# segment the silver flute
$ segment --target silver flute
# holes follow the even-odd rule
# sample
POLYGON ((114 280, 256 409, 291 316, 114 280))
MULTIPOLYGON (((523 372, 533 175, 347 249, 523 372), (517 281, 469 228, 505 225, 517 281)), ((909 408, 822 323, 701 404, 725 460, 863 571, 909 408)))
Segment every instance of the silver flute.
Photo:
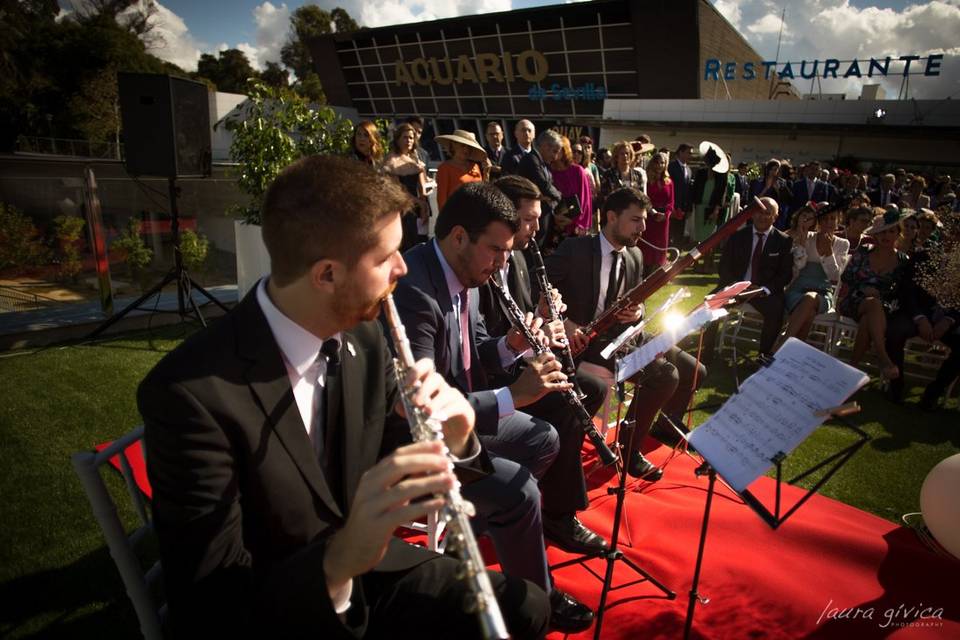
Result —
MULTIPOLYGON (((464 608, 469 614, 474 612, 478 615, 483 638, 505 640, 510 637, 470 524, 470 517, 476 514, 473 504, 463 498, 457 482, 454 487, 446 492, 435 496, 445 499, 439 514, 440 518, 446 525, 447 533, 445 540, 447 548, 454 553, 461 563, 457 576, 468 584, 470 592, 464 603, 464 608)), ((394 360, 394 370, 414 442, 433 441, 443 442, 442 424, 437 420, 429 417, 411 401, 418 389, 417 385, 409 386, 404 383, 407 372, 415 362, 408 339, 391 294, 387 295, 383 303, 384 312, 393 340, 397 356, 394 360)), ((444 444, 444 453, 450 459, 450 453, 444 444)), ((451 460, 450 469, 454 466, 451 460)))

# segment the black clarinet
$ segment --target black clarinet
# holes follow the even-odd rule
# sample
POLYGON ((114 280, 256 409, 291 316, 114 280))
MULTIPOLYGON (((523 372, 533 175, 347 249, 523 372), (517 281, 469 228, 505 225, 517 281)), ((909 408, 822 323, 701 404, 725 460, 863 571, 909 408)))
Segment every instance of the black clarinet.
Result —
MULTIPOLYGON (((618 459, 617 455, 611 450, 593 422, 592 417, 587 411, 577 393, 574 389, 569 389, 562 392, 568 403, 574 410, 581 427, 595 448, 604 466, 614 465, 618 459)), ((497 281, 497 274, 494 274, 488 281, 494 291, 499 297, 508 313, 511 326, 522 334, 534 353, 538 356, 549 350, 539 341, 526 324, 524 314, 510 297, 506 293, 501 283, 497 281)))
MULTIPOLYGON (((539 247, 535 241, 530 241, 529 247, 534 259, 534 272, 538 280, 540 289, 545 297, 549 312, 549 322, 562 319, 552 295, 553 288, 548 279, 541 251, 539 247)), ((564 337, 558 356, 561 362, 564 372, 573 384, 578 396, 581 400, 585 397, 580 388, 576 376, 576 366, 568 340, 564 337)))

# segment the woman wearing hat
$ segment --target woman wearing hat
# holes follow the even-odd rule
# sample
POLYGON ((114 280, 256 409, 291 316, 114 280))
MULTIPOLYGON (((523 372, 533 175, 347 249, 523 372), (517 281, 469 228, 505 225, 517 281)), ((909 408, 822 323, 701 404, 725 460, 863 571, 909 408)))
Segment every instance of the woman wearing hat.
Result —
POLYGON ((437 184, 437 198, 438 208, 442 208, 451 194, 464 184, 483 181, 484 177, 483 169, 485 165, 489 165, 489 160, 485 151, 472 132, 457 129, 450 134, 436 136, 435 139, 441 146, 449 157, 439 167, 436 178, 437 184))
MULTIPOLYGON (((704 166, 696 171, 692 187, 693 215, 688 224, 688 233, 692 241, 697 244, 704 240, 716 231, 720 217, 725 193, 728 185, 727 174, 729 170, 729 162, 723 150, 716 144, 704 140, 699 149, 704 166)), ((709 253, 696 269, 699 273, 709 273, 713 271, 713 256, 709 253)))
POLYGON ((882 375, 889 380, 899 377, 901 372, 889 356, 885 344, 885 337, 888 315, 899 306, 899 297, 906 281, 909 261, 908 256, 896 248, 901 232, 902 212, 892 209, 876 217, 865 233, 874 237, 875 243, 872 247, 865 247, 853 254, 841 277, 844 287, 837 309, 841 314, 859 322, 859 329, 852 356, 852 364, 857 365, 871 342, 878 359, 882 375))
POLYGON ((794 336, 802 340, 806 338, 817 314, 824 313, 834 306, 833 289, 846 263, 849 241, 837 235, 839 211, 826 205, 817 209, 808 205, 798 210, 794 215, 794 221, 799 220, 798 228, 805 228, 804 218, 809 218, 809 226, 817 230, 804 230, 802 240, 797 240, 797 233, 787 232, 794 236, 794 248, 798 242, 802 245, 804 260, 798 273, 785 292, 785 306, 790 315, 783 340, 794 336))

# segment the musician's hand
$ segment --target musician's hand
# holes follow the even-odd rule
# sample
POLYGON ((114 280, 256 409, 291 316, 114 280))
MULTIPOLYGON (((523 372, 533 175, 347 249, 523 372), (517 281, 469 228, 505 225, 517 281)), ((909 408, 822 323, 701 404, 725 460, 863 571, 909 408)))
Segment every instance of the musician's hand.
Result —
MULTIPOLYGON (((436 372, 433 362, 427 357, 416 362, 406 375, 405 385, 418 387, 412 398, 414 405, 423 410, 428 417, 435 417, 443 420, 444 439, 452 454, 460 458, 466 450, 470 434, 475 424, 475 411, 460 391, 450 386, 440 374, 436 372)), ((406 418, 402 403, 398 403, 397 412, 406 418)))
POLYGON ((324 555, 323 568, 329 593, 333 595, 341 592, 352 578, 366 573, 379 563, 385 555, 387 545, 395 529, 402 524, 424 516, 442 507, 443 499, 428 496, 450 490, 456 481, 448 460, 442 453, 442 444, 438 442, 421 442, 401 447, 369 469, 361 476, 349 514, 344 527, 328 539, 324 555), (420 497, 429 497, 422 502, 410 503, 420 497))
MULTIPOLYGON (((530 346, 527 341, 525 336, 518 330, 511 328, 506 337, 507 343, 512 351, 519 353, 526 351, 530 346)), ((546 345, 546 338, 541 328, 544 319, 535 316, 531 313, 527 313, 525 317, 525 323, 529 330, 541 344, 546 345)))
MULTIPOLYGON (((538 302, 537 315, 543 318, 550 318, 551 316, 550 309, 547 301, 546 294, 542 292, 538 302)), ((552 299, 558 313, 562 315, 566 310, 566 306, 562 300, 562 296, 558 290, 554 288, 550 289, 552 299)))
POLYGON ((552 352, 547 351, 527 361, 528 366, 524 369, 520 376, 509 388, 514 402, 514 406, 518 408, 532 404, 548 393, 554 391, 562 391, 571 389, 573 385, 567 380, 567 376, 563 373, 561 365, 552 352))
POLYGON ((642 318, 644 311, 643 303, 638 303, 626 307, 615 314, 615 318, 622 323, 636 323, 642 318))
POLYGON ((566 324, 566 332, 572 351, 578 353, 582 352, 588 345, 588 339, 579 326, 567 319, 566 324))
POLYGON ((567 339, 566 331, 563 320, 557 319, 545 325, 544 326, 545 333, 549 341, 549 348, 562 348, 566 345, 567 339))

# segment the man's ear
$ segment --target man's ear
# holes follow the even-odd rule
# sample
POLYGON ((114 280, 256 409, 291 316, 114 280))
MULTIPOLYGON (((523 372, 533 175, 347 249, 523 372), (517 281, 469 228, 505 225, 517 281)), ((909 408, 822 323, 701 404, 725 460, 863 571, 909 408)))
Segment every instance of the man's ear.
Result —
POLYGON ((313 288, 317 290, 331 290, 339 279, 342 278, 343 265, 337 261, 329 259, 322 259, 313 264, 310 270, 310 281, 313 288))

